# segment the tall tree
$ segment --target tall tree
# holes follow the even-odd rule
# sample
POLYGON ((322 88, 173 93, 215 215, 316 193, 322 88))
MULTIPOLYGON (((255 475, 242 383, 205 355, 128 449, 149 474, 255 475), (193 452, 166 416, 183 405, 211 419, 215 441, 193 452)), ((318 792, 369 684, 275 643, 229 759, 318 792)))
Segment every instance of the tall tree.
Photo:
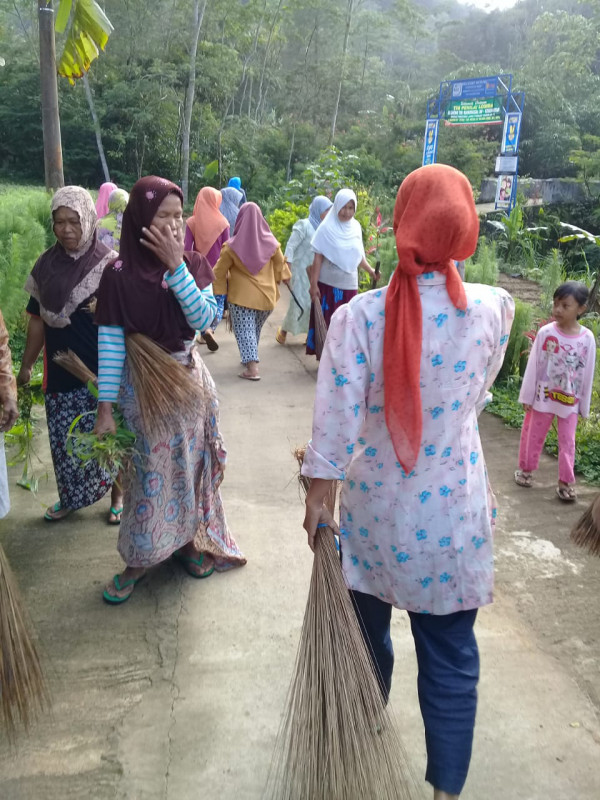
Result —
POLYGON ((199 37, 207 5, 207 0, 194 0, 193 21, 191 38, 188 82, 185 99, 184 117, 182 137, 182 151, 181 186, 184 198, 184 203, 188 203, 189 181, 190 146, 190 134, 195 95, 196 73, 196 62, 199 37))
POLYGON ((48 190, 60 188, 64 185, 63 163, 59 112, 54 27, 54 12, 52 0, 39 0, 38 7, 40 54, 41 99, 42 103, 42 124, 44 149, 45 185, 48 190))

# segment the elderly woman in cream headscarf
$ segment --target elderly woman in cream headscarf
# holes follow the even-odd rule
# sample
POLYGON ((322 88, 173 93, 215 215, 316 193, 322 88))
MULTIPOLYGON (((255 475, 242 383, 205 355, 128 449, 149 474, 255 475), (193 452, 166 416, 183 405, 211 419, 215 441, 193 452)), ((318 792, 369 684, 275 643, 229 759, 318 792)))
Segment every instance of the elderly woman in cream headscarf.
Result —
MULTIPOLYGON (((118 254, 98 241, 94 203, 89 193, 81 187, 69 186, 58 190, 52 199, 51 208, 56 243, 39 257, 24 287, 30 295, 27 311, 29 315, 27 341, 18 378, 19 385, 29 383, 33 367, 43 347, 45 351, 44 389, 49 438, 59 499, 46 513, 44 518, 49 522, 59 521, 75 510, 93 504, 110 490, 113 478, 93 460, 84 464, 67 452, 66 443, 69 427, 77 416, 96 409, 96 399, 80 381, 54 362, 53 357, 59 351, 73 350, 94 374, 98 373, 98 333, 90 310, 104 269, 118 254)), ((109 523, 119 524, 121 509, 121 492, 114 485, 109 523)), ((82 430, 91 431, 94 423, 93 415, 89 415, 79 424, 82 430)))

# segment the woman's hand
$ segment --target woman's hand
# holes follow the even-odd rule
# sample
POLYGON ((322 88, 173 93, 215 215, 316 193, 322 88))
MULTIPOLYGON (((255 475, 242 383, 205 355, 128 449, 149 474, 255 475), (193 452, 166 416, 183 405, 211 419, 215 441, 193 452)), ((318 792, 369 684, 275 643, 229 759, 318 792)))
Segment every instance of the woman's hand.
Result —
POLYGON ((184 236, 182 227, 178 228, 175 235, 170 227, 166 227, 163 231, 153 224, 148 228, 141 228, 144 235, 140 240, 143 245, 156 255, 169 271, 172 275, 183 262, 184 244, 184 236))
POLYGON ((12 428, 18 416, 18 409, 16 400, 11 394, 4 402, 0 401, 0 433, 8 431, 12 428))
POLYGON ((523 408, 525 412, 525 413, 529 413, 532 409, 532 405, 523 403, 523 408))
POLYGON ((28 367, 22 364, 16 380, 18 386, 24 386, 30 383, 32 370, 32 367, 28 367))
POLYGON ((327 526, 333 530, 333 532, 339 535, 339 529, 332 515, 324 505, 319 506, 310 504, 307 497, 305 517, 303 525, 308 535, 308 545, 314 553, 316 542, 316 537, 320 529, 327 526))
POLYGON ((309 291, 312 302, 313 301, 319 302, 321 298, 321 294, 318 285, 311 283, 309 291))
POLYGON ((98 405, 98 409, 96 423, 94 427, 93 432, 96 436, 101 437, 107 434, 116 434, 116 423, 115 423, 112 411, 112 404, 107 402, 100 402, 98 405))
POLYGON ((381 277, 381 273, 376 271, 375 270, 371 268, 370 273, 369 273, 372 280, 376 285, 381 277))

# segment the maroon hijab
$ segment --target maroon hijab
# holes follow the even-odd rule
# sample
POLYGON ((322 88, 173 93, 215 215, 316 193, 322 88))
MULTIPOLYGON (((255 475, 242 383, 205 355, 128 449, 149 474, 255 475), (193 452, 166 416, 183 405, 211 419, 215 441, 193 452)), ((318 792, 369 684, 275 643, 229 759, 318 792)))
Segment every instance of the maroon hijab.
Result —
POLYGON ((270 260, 279 246, 279 242, 272 233, 258 205, 252 202, 248 202, 241 207, 235 224, 233 237, 228 240, 228 247, 236 253, 246 268, 252 275, 256 275, 270 260))
MULTIPOLYGON (((164 278, 167 267, 140 242, 143 227, 149 228, 160 205, 169 194, 176 194, 183 201, 182 191, 173 183, 155 176, 148 176, 137 181, 131 191, 129 201, 123 216, 119 257, 106 268, 99 286, 96 313, 96 323, 100 325, 118 325, 124 327, 126 333, 140 333, 145 334, 170 352, 183 350, 186 341, 193 339, 195 332, 188 324, 176 298, 168 288, 164 278)), ((204 288, 212 283, 214 274, 205 257, 197 253, 185 253, 184 259, 199 288, 204 288)))

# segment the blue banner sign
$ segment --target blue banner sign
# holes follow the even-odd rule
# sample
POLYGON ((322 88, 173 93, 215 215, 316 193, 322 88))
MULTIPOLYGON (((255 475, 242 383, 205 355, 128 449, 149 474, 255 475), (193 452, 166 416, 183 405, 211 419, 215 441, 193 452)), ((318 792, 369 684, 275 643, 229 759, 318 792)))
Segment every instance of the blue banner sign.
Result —
POLYGON ((456 81, 452 81, 452 99, 470 99, 492 97, 498 95, 498 76, 494 77, 482 78, 456 81))
POLYGON ((518 150, 521 120, 522 116, 521 112, 508 112, 505 117, 504 127, 501 148, 501 155, 516 155, 518 150))
POLYGON ((428 119, 426 124, 422 166, 436 163, 439 123, 439 119, 428 119))

